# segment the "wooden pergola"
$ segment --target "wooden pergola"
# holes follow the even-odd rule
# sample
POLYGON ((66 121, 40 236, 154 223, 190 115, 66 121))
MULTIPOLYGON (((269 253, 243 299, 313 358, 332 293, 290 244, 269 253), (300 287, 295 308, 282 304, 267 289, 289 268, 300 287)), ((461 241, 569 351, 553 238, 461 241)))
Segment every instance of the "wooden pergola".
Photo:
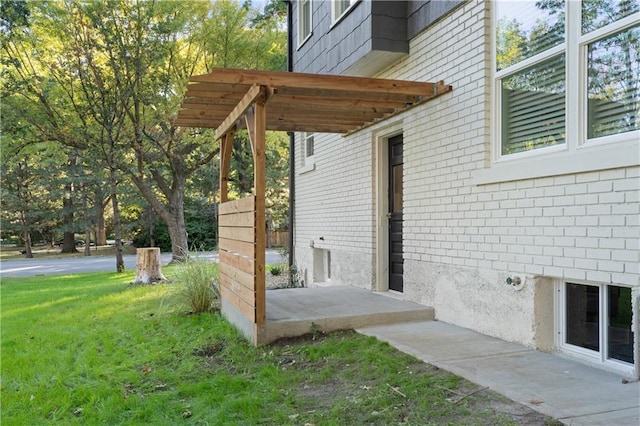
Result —
POLYGON ((341 76, 231 69, 214 69, 211 73, 192 77, 176 124, 185 127, 215 128, 215 138, 221 140, 221 146, 219 230, 220 286, 222 300, 222 313, 256 345, 266 342, 265 248, 266 242, 265 215, 265 132, 269 130, 351 134, 450 91, 452 87, 441 82, 435 83, 341 76), (242 127, 248 130, 254 162, 254 196, 232 201, 228 200, 228 182, 233 136, 242 127))

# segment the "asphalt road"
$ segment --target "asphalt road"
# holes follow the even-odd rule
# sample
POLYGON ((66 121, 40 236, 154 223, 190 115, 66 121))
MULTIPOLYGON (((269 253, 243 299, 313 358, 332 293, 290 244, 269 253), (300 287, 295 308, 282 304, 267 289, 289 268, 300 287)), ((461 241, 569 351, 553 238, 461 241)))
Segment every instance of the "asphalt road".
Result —
MULTIPOLYGON (((59 258, 46 258, 16 259, 0 261, 0 277, 22 277, 40 275, 71 274, 79 273, 109 271, 115 271, 115 256, 89 256, 87 257, 59 258)), ((272 264, 286 262, 276 250, 266 250, 266 264, 272 264)), ((135 270, 136 264, 136 255, 123 255, 126 270, 135 270)), ((219 261, 217 252, 204 252, 197 256, 215 262, 219 261)), ((163 253, 161 256, 163 265, 166 265, 171 259, 171 253, 163 253)))

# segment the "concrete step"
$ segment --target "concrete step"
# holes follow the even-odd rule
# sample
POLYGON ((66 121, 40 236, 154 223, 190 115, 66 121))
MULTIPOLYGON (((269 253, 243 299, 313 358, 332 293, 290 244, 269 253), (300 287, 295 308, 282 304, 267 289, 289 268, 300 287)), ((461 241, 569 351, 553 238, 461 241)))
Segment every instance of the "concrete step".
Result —
POLYGON ((272 290, 266 292, 266 307, 267 321, 263 344, 287 337, 296 337, 315 331, 327 332, 336 330, 419 321, 427 321, 435 319, 435 313, 433 308, 387 296, 359 288, 342 286, 272 290))

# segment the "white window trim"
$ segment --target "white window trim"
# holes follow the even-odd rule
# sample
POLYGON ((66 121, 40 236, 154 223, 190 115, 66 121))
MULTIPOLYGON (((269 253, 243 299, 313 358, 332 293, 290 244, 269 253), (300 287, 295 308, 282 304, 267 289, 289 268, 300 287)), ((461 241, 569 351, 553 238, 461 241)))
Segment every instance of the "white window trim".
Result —
POLYGON ((298 0, 297 5, 298 10, 297 15, 298 22, 297 23, 297 49, 300 49, 306 42, 306 41, 310 39, 313 33, 313 0, 309 0, 310 11, 309 22, 310 27, 309 30, 309 34, 302 38, 301 39, 301 34, 302 22, 303 22, 302 18, 303 10, 302 5, 302 1, 298 0))
POLYGON ((356 6, 361 0, 350 0, 350 5, 341 14, 337 16, 336 11, 336 0, 331 0, 331 24, 330 29, 337 24, 356 6))
MULTIPOLYGON (((565 343, 566 331, 565 311, 566 303, 565 283, 571 283, 594 286, 599 288, 600 298, 599 296, 601 316, 608 311, 606 307, 608 302, 606 289, 609 284, 589 282, 580 280, 575 280, 557 279, 555 283, 556 290, 555 317, 556 339, 556 346, 560 352, 589 364, 595 365, 610 371, 637 377, 639 369, 640 360, 634 359, 635 364, 631 364, 621 361, 607 358, 606 340, 607 332, 604 319, 599 320, 600 351, 598 352, 577 346, 565 343)), ((627 287, 619 284, 610 284, 620 287, 627 287)), ((639 330, 633 330, 637 334, 639 330)), ((638 352, 634 348, 634 353, 638 352)))
MULTIPOLYGON (((565 31, 565 42, 503 70, 496 71, 496 9, 494 6, 491 33, 492 53, 491 57, 493 73, 492 86, 491 167, 477 170, 473 173, 473 184, 478 185, 600 170, 640 165, 640 130, 592 139, 586 139, 587 129, 586 113, 587 103, 586 88, 587 84, 585 76, 579 71, 586 68, 586 50, 589 43, 628 28, 640 22, 640 13, 631 15, 588 34, 582 36, 580 28, 570 31, 565 31), (566 78, 566 144, 502 156, 501 135, 501 105, 500 86, 501 78, 561 54, 564 52, 567 64, 566 76, 579 75, 581 78, 566 78), (571 101, 577 94, 578 102, 571 101)), ((567 2, 567 29, 570 22, 580 22, 581 10, 581 2, 567 2)))
POLYGON ((316 134, 312 132, 302 132, 301 135, 301 148, 302 166, 299 171, 300 174, 302 174, 315 170, 315 138, 316 134), (310 136, 314 138, 314 155, 307 156, 307 140, 310 136))

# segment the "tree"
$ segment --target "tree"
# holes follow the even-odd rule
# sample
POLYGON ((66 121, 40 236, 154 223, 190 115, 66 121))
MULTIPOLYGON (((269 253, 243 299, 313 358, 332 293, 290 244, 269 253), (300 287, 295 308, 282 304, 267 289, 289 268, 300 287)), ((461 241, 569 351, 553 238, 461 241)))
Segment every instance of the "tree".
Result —
MULTIPOLYGON (((43 141, 54 141, 70 149, 76 156, 78 173, 73 174, 76 180, 67 192, 81 195, 74 206, 82 206, 85 214, 74 216, 74 222, 81 221, 87 234, 95 221, 88 209, 103 210, 104 200, 110 200, 114 216, 114 230, 116 234, 116 266, 121 271, 120 250, 120 185, 125 181, 132 181, 146 202, 168 227, 174 259, 179 261, 189 246, 185 218, 185 195, 192 176, 216 157, 219 149, 211 130, 182 129, 173 125, 190 75, 205 73, 213 66, 254 67, 284 67, 286 34, 283 27, 283 3, 274 1, 269 13, 260 14, 248 5, 226 0, 212 2, 139 1, 89 2, 66 0, 31 3, 13 2, 3 3, 3 60, 9 70, 3 78, 3 87, 20 99, 14 104, 29 120, 29 124, 43 141)), ((199 209, 190 209, 197 214, 207 214, 199 209)))
POLYGON ((15 135, 19 134, 23 137, 28 137, 28 133, 19 132, 15 128, 13 133, 3 132, 1 154, 3 169, 0 182, 2 188, 1 207, 3 219, 2 223, 3 231, 16 232, 24 245, 24 253, 28 259, 33 257, 32 248, 33 234, 38 235, 40 239, 45 238, 59 225, 58 212, 61 208, 59 200, 49 196, 51 191, 49 176, 51 169, 60 168, 60 157, 51 144, 43 143, 36 143, 23 146, 15 139, 15 135))

